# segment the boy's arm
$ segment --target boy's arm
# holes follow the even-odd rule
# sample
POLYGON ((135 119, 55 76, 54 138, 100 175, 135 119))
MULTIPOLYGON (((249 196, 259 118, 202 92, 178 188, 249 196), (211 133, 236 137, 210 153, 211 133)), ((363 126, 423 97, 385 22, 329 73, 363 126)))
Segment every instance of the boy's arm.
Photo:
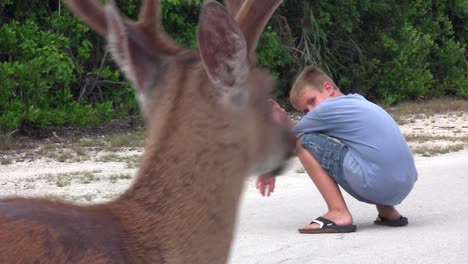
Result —
POLYGON ((295 123, 290 119, 289 118, 286 112, 277 102, 272 99, 270 99, 270 101, 272 108, 272 115, 273 119, 277 121, 278 123, 282 124, 290 131, 292 130, 295 125, 295 123))
POLYGON ((271 193, 274 192, 275 182, 275 177, 258 176, 256 182, 256 187, 259 191, 262 196, 270 196, 271 193))
POLYGON ((271 114, 273 119, 284 127, 290 132, 289 134, 289 138, 291 142, 291 143, 294 147, 296 144, 296 137, 292 131, 293 131, 293 129, 296 125, 288 116, 286 111, 275 101, 271 98, 270 101, 272 107, 271 114))
POLYGON ((285 125, 291 132, 292 130, 296 124, 297 123, 295 123, 290 119, 289 118, 285 121, 285 125))
MULTIPOLYGON (((277 173, 272 172, 272 173, 264 175, 257 176, 256 187, 262 196, 269 196, 274 191, 275 185, 275 177, 277 173)), ((288 116, 286 112, 277 102, 270 98, 270 102, 272 107, 271 114, 273 119, 287 128, 291 132, 292 130, 295 124, 288 116)), ((295 144, 295 138, 292 133, 291 134, 291 144, 295 144)))

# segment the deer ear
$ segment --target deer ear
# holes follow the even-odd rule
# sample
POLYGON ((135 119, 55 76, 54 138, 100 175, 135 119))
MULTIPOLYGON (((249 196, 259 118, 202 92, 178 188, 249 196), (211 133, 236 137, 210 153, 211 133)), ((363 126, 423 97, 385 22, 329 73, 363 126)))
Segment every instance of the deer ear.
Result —
POLYGON ((154 71, 157 56, 145 42, 138 32, 130 25, 126 23, 120 14, 114 2, 115 1, 109 1, 105 8, 105 11, 107 23, 107 38, 111 52, 115 60, 127 77, 133 84, 139 92, 143 91, 148 85, 148 80, 150 75, 150 71, 154 71))
POLYGON ((215 1, 206 1, 200 16, 198 35, 199 48, 202 60, 209 77, 213 83, 224 91, 233 94, 239 93, 247 78, 250 67, 248 63, 246 41, 236 22, 224 7, 215 1))

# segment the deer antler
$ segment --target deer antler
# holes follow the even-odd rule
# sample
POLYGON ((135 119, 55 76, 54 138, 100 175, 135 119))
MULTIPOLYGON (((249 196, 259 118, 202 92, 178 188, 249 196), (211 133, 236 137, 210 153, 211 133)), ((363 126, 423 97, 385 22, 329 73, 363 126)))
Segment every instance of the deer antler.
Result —
POLYGON ((229 12, 232 16, 233 17, 235 17, 237 13, 241 7, 244 1, 245 0, 226 0, 225 3, 226 6, 229 12))
MULTIPOLYGON (((133 28, 136 32, 140 33, 143 40, 149 46, 158 50, 162 53, 169 54, 174 54, 181 49, 166 33, 161 27, 159 17, 159 1, 155 0, 143 0, 143 4, 138 21, 132 21, 127 17, 123 17, 125 25, 133 28)), ((95 0, 65 0, 65 2, 72 11, 76 15, 85 23, 101 35, 107 35, 109 30, 106 19, 106 12, 103 6, 97 4, 95 0)), ((108 4, 115 5, 115 0, 108 0, 108 4)))
POLYGON ((95 0, 65 0, 65 2, 73 13, 79 17, 82 21, 88 25, 95 31, 102 35, 107 35, 107 26, 105 12, 103 7, 97 4, 95 0))
MULTIPOLYGON (((272 15, 281 2, 281 0, 245 0, 236 15, 235 19, 244 35, 247 43, 249 61, 253 64, 255 64, 255 50, 260 36, 263 31, 265 26, 272 15)), ((226 3, 231 10, 231 15, 243 0, 230 0, 226 3)))
POLYGON ((166 33, 161 26, 159 14, 159 0, 144 0, 143 6, 139 15, 139 21, 135 25, 136 29, 143 33, 143 34, 153 45, 157 49, 166 54, 173 54, 181 49, 166 33))

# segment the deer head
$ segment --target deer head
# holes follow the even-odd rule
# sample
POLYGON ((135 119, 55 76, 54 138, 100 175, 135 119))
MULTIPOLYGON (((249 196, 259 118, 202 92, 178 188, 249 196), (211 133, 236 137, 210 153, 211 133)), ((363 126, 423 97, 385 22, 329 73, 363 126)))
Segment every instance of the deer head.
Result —
MULTIPOLYGON (((285 149, 280 140, 268 141, 270 137, 280 138, 284 136, 284 130, 273 122, 269 116, 269 106, 266 99, 276 84, 269 74, 255 66, 255 49, 260 35, 269 18, 281 1, 277 0, 266 1, 244 1, 238 0, 226 1, 231 14, 215 1, 205 1, 200 18, 198 35, 199 45, 199 52, 180 47, 171 40, 161 27, 159 19, 159 3, 154 0, 145 0, 139 16, 139 21, 135 22, 120 14, 113 0, 109 0, 106 6, 102 7, 92 0, 66 1, 72 11, 97 32, 107 37, 111 51, 117 63, 137 90, 140 103, 150 127, 163 125, 159 117, 168 112, 169 104, 174 106, 176 102, 184 101, 182 95, 197 93, 203 97, 201 101, 194 101, 195 97, 191 97, 187 105, 179 105, 180 109, 175 108, 172 117, 183 115, 187 121, 196 109, 196 105, 210 106, 212 112, 222 112, 225 120, 237 120, 235 125, 230 129, 243 131, 246 136, 257 137, 253 146, 257 145, 257 151, 268 155, 255 155, 256 159, 276 160, 268 163, 281 164, 282 157, 274 158, 275 155, 282 156, 284 151, 268 151, 272 148, 285 149), (252 130, 244 130, 252 126, 252 130), (235 13, 235 19, 230 15, 235 13)), ((169 122, 182 124, 178 119, 169 122)), ((222 120, 211 120, 216 123, 222 120)))

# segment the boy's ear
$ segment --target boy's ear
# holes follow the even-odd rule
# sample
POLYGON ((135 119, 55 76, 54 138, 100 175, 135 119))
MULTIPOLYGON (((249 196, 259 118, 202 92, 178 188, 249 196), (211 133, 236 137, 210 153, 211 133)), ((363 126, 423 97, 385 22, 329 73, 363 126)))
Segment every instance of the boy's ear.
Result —
POLYGON ((326 91, 329 95, 333 95, 335 91, 333 84, 329 82, 324 82, 322 86, 322 90, 326 91))

